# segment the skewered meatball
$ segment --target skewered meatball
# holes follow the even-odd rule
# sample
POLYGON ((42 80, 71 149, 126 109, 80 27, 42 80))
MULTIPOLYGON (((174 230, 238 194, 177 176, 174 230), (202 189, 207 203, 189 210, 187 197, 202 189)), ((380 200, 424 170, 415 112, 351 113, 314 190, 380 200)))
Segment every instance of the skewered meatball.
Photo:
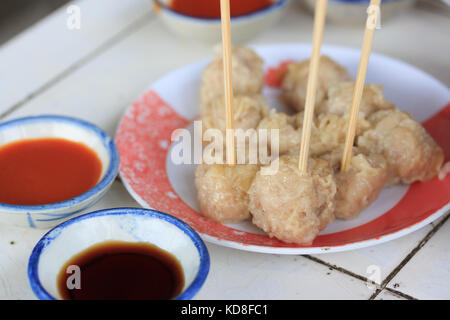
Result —
MULTIPOLYGON (((303 111, 305 103, 309 69, 309 59, 296 63, 288 64, 287 70, 282 80, 282 87, 283 93, 282 97, 285 103, 298 111, 303 111)), ((349 80, 351 79, 347 70, 328 57, 326 56, 321 56, 318 73, 317 93, 315 102, 318 106, 322 101, 326 99, 328 89, 337 82, 349 80)))
MULTIPOLYGON (((313 156, 318 156, 328 152, 330 152, 340 147, 344 144, 349 120, 347 116, 340 116, 333 114, 320 114, 314 119, 311 133, 310 154, 313 156)), ((358 136, 370 127, 370 123, 362 117, 359 117, 357 125, 356 135, 358 136)), ((296 115, 296 125, 299 129, 303 126, 304 114, 303 112, 296 115)))
MULTIPOLYGON (((258 130, 263 129, 267 130, 270 134, 270 130, 277 129, 279 130, 279 154, 282 155, 289 152, 291 150, 300 146, 301 138, 301 129, 302 128, 298 129, 295 124, 295 117, 293 117, 283 113, 278 113, 274 111, 276 110, 271 110, 270 114, 266 118, 262 119, 258 126, 258 130)), ((268 134, 268 146, 271 148, 273 141, 271 141, 271 136, 272 135, 268 134)))
MULTIPOLYGON (((248 95, 261 93, 263 86, 263 79, 264 75, 263 68, 263 61, 253 50, 241 47, 232 47, 232 73, 233 91, 235 95, 247 94, 248 95)), ((202 75, 200 91, 200 97, 201 105, 207 105, 218 96, 223 96, 224 91, 223 74, 223 63, 221 47, 217 45, 214 50, 215 57, 213 61, 205 68, 202 75)))
POLYGON ((302 175, 298 168, 298 156, 283 156, 278 159, 278 171, 273 175, 262 175, 260 170, 256 175, 248 193, 250 198, 249 208, 253 218, 253 223, 271 236, 286 242, 306 245, 311 243, 322 229, 334 220, 333 210, 336 187, 329 164, 326 160, 310 158, 309 163, 309 175, 302 175))
MULTIPOLYGON (((313 121, 311 130, 310 151, 310 156, 318 156, 331 151, 343 145, 345 140, 348 123, 348 116, 340 116, 333 114, 319 114, 313 121)), ((259 122, 258 129, 279 129, 279 155, 290 154, 298 154, 301 142, 303 124, 304 116, 304 112, 300 112, 294 116, 290 116, 283 113, 278 113, 272 110, 268 116, 259 122)), ((360 135, 370 127, 370 123, 361 116, 358 121, 356 136, 360 135)), ((270 148, 272 143, 269 136, 268 143, 270 148)))
MULTIPOLYGON (((328 99, 322 103, 322 105, 318 108, 318 112, 325 113, 330 113, 338 115, 345 115, 350 113, 353 96, 354 86, 354 82, 342 82, 334 85, 328 89, 328 99)), ((386 101, 382 93, 383 91, 382 86, 372 84, 364 87, 363 93, 359 109, 360 115, 366 117, 379 110, 386 109, 392 109, 395 107, 391 102, 386 101)))
POLYGON ((387 185, 392 185, 400 183, 408 184, 417 181, 426 181, 431 179, 438 174, 444 159, 444 155, 443 151, 428 134, 422 126, 411 117, 409 113, 395 109, 393 110, 385 110, 379 111, 370 116, 369 120, 372 124, 372 128, 359 137, 357 141, 357 145, 362 148, 371 152, 382 154, 386 159, 388 166, 388 176, 387 185))
POLYGON ((349 169, 345 172, 341 172, 342 151, 334 151, 323 156, 323 158, 329 161, 333 169, 337 188, 336 199, 335 217, 342 219, 350 219, 354 218, 372 203, 376 200, 386 182, 387 176, 386 160, 381 155, 373 154, 364 155, 354 147, 349 169))
MULTIPOLYGON (((318 156, 331 151, 344 144, 348 122, 348 117, 344 117, 332 114, 319 114, 313 121, 311 130, 310 151, 310 156, 318 156)), ((286 154, 297 154, 299 151, 301 140, 304 116, 303 111, 294 116, 289 116, 282 113, 272 113, 260 122, 258 129, 262 128, 269 129, 279 129, 279 151, 281 155, 286 154)), ((370 123, 360 116, 358 123, 356 135, 360 135, 370 127, 370 123)), ((269 147, 273 141, 269 140, 269 147)))
MULTIPOLYGON (((268 104, 261 95, 255 95, 249 96, 245 95, 235 96, 233 105, 234 109, 234 129, 243 129, 244 131, 248 129, 256 129, 261 119, 268 115, 269 111, 268 104)), ((226 124, 225 103, 223 97, 217 97, 207 106, 202 106, 201 113, 203 124, 205 130, 212 128, 220 129, 224 135, 225 134, 226 128, 226 124)))
POLYGON ((195 174, 195 180, 201 212, 204 216, 216 221, 225 223, 230 222, 238 222, 249 218, 250 214, 248 208, 248 197, 247 192, 251 184, 258 169, 258 165, 237 165, 233 167, 227 165, 211 164, 213 165, 202 164, 197 167, 195 174))

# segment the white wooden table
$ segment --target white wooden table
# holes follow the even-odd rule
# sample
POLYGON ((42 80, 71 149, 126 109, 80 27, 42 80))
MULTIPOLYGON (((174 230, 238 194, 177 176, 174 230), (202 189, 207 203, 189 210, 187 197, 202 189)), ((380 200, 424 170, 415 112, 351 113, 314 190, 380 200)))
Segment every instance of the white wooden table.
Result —
MULTIPOLYGON (((81 30, 69 30, 66 26, 67 14, 65 6, 4 45, 0 49, 0 121, 24 116, 48 113, 75 116, 95 123, 113 135, 123 111, 150 83, 171 70, 209 55, 210 45, 178 39, 167 31, 151 10, 148 0, 81 0, 71 3, 81 7, 81 30)), ((211 257, 210 275, 196 299, 337 299, 450 299, 450 223, 448 215, 410 235, 381 245, 349 252, 307 256, 285 256, 248 253, 208 244, 211 257), (366 285, 367 278, 376 279, 371 271, 373 264, 381 269, 378 287, 366 285)), ((449 86, 450 19, 441 12, 419 6, 388 22, 375 34, 374 51, 403 60, 424 70, 449 86)), ((26 277, 27 261, 33 247, 46 230, 22 229, 0 224, 0 299, 34 299, 26 277)), ((294 3, 287 16, 274 28, 254 39, 251 44, 283 42, 309 42, 312 34, 312 18, 294 3)), ((360 47, 364 30, 358 28, 330 25, 326 28, 324 39, 325 43, 356 47, 360 47)), ((114 207, 138 205, 128 194, 118 179, 106 197, 91 210, 114 207)))

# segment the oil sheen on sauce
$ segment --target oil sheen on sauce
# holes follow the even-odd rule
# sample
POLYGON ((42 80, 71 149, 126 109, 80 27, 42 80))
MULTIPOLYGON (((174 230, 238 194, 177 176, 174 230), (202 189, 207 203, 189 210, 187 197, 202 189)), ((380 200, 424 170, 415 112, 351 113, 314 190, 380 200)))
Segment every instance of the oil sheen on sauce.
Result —
MULTIPOLYGON (((220 18, 220 0, 171 0, 169 7, 173 10, 186 15, 203 18, 220 18)), ((230 13, 231 17, 243 15, 266 8, 274 3, 274 0, 230 0, 230 13)))
POLYGON ((67 200, 82 194, 96 185, 99 180, 102 170, 102 165, 101 161, 95 152, 83 144, 59 138, 45 138, 43 139, 21 140, 0 147, 0 203, 19 205, 36 205, 49 204, 67 200))
POLYGON ((118 241, 107 241, 90 247, 70 259, 63 267, 58 276, 58 290, 62 298, 66 300, 162 300, 174 298, 180 294, 184 285, 184 274, 180 262, 170 253, 148 243, 134 243, 118 241), (80 289, 74 288, 76 284, 73 269, 68 266, 79 266, 80 283, 80 289))

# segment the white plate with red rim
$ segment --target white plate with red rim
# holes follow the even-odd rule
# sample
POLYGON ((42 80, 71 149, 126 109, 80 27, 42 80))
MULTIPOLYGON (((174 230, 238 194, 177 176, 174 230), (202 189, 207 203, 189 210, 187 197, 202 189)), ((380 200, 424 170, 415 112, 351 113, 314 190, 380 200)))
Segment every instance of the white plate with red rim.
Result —
MULTIPOLYGON (((202 70, 211 59, 206 59, 171 72, 157 81, 127 109, 118 128, 116 139, 121 158, 120 175, 128 191, 143 207, 156 209, 180 218, 200 233, 205 240, 216 244, 243 250, 267 253, 286 254, 309 254, 350 250, 378 244, 404 236, 436 220, 450 209, 450 173, 442 181, 437 178, 425 183, 415 183, 409 186, 397 186, 383 189, 378 199, 352 221, 337 220, 320 233, 311 245, 303 246, 287 243, 271 238, 248 221, 237 224, 222 224, 204 218, 199 212, 194 181, 195 165, 174 165, 170 156, 172 131, 181 128, 188 128, 192 133, 192 122, 198 118, 199 110, 198 93, 202 70)), ((446 161, 450 161, 450 92, 446 86, 417 68, 385 56, 372 53, 366 82, 383 85, 385 97, 396 104, 399 109, 410 112, 416 120, 420 121, 437 142, 445 151, 446 161)), ((263 92, 272 107, 284 111, 289 110, 278 101, 279 91, 273 78, 282 62, 302 60, 309 57, 311 50, 310 44, 273 44, 254 48, 265 61, 266 86, 263 92)), ((322 52, 346 67, 355 78, 361 51, 348 48, 323 45, 322 52)))

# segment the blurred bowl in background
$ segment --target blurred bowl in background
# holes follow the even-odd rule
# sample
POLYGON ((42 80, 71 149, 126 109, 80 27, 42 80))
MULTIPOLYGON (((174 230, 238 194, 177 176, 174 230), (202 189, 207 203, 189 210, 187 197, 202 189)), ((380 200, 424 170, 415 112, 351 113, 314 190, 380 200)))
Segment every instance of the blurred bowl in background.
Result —
MULTIPOLYGON (((327 16, 328 20, 340 24, 364 24, 367 18, 367 9, 371 0, 328 0, 327 16)), ((402 11, 408 8, 414 4, 415 0, 382 0, 381 7, 381 23, 402 11)), ((305 4, 307 8, 313 11, 317 0, 305 0, 305 4)))
MULTIPOLYGON (((162 22, 174 33, 185 38, 198 40, 211 43, 219 42, 221 39, 221 22, 220 18, 208 18, 196 17, 178 12, 170 7, 171 0, 154 0, 155 11, 159 16, 162 22)), ((233 43, 243 43, 258 34, 275 24, 286 10, 290 0, 277 0, 263 9, 257 10, 247 14, 231 17, 231 31, 233 43)))

